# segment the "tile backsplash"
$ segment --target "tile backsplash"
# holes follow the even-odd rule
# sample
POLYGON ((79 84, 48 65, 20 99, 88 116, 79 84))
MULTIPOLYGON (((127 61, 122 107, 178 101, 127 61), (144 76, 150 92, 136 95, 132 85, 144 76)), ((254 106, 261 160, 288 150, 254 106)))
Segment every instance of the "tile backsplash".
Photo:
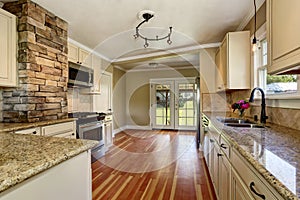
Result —
MULTIPOLYGON (((227 111, 232 112, 231 104, 241 99, 249 99, 251 91, 249 90, 245 90, 241 91, 236 91, 225 94, 213 93, 206 93, 202 94, 202 104, 204 112, 221 111, 227 111)), ((268 117, 267 122, 269 122, 283 126, 298 130, 300 130, 300 120, 296 120, 300 118, 300 109, 282 108, 278 107, 274 107, 266 106, 266 113, 268 117)), ((261 107, 257 105, 252 105, 249 110, 247 108, 245 115, 249 117, 256 115, 260 118, 260 113, 261 107)))

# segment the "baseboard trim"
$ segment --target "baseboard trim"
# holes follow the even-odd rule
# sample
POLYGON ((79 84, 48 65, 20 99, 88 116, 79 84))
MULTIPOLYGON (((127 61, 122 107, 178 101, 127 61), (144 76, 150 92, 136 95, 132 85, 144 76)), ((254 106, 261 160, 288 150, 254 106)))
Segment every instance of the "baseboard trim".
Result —
POLYGON ((124 126, 113 130, 113 136, 114 136, 119 133, 125 130, 126 130, 126 126, 124 126))
POLYGON ((127 128, 125 129, 143 130, 152 130, 151 126, 143 126, 129 125, 124 126, 127 128))

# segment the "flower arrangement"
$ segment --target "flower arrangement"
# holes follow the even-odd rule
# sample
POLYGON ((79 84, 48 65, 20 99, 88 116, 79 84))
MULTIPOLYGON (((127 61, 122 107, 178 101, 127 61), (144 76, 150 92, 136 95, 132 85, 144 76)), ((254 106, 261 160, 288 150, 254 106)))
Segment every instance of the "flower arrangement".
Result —
POLYGON ((231 107, 233 109, 233 113, 236 109, 239 111, 239 116, 242 117, 244 116, 244 112, 246 108, 247 110, 250 106, 250 105, 249 101, 245 100, 241 100, 237 101, 238 102, 232 104, 231 107))

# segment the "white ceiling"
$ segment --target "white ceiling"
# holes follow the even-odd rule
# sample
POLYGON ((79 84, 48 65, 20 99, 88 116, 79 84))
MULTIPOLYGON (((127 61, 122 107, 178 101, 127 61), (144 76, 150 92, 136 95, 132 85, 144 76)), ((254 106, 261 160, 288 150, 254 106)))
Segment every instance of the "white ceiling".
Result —
MULTIPOLYGON (((224 36, 226 32, 238 30, 253 14, 253 0, 189 0, 185 1, 179 0, 122 0, 32 0, 49 10, 69 23, 69 37, 74 40, 97 52, 109 60, 119 59, 118 58, 140 54, 146 54, 158 49, 162 50, 183 48, 212 43, 220 42, 224 36), (137 15, 142 10, 151 10, 155 12, 155 16, 147 23, 142 25, 142 33, 148 36, 163 35, 168 33, 168 27, 172 25, 173 29, 172 39, 173 43, 169 46, 165 41, 151 42, 148 49, 143 48, 144 41, 140 39, 134 39, 135 28, 141 21, 137 15)), ((258 7, 262 4, 263 0, 257 0, 258 7)))

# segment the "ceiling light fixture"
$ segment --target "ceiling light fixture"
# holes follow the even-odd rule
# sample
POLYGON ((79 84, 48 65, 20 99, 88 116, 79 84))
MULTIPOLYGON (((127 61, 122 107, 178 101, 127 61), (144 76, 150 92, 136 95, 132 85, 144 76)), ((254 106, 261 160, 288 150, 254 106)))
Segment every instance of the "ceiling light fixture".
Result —
POLYGON ((140 38, 144 39, 145 43, 144 42, 144 46, 146 49, 149 45, 148 41, 157 41, 167 39, 167 42, 170 46, 172 42, 171 40, 172 28, 173 27, 169 27, 169 33, 165 36, 162 37, 156 36, 156 38, 147 38, 147 37, 142 35, 139 31, 140 26, 146 22, 147 22, 152 18, 154 17, 154 12, 150 11, 142 11, 141 10, 140 15, 144 20, 140 23, 138 25, 136 28, 136 32, 134 36, 135 40, 136 39, 140 37, 140 38))
POLYGON ((256 38, 256 0, 254 0, 254 13, 255 11, 254 16, 254 36, 252 42, 252 49, 254 53, 257 49, 257 42, 258 40, 256 38))
POLYGON ((148 65, 153 68, 156 68, 158 65, 158 63, 154 62, 150 62, 148 65))

